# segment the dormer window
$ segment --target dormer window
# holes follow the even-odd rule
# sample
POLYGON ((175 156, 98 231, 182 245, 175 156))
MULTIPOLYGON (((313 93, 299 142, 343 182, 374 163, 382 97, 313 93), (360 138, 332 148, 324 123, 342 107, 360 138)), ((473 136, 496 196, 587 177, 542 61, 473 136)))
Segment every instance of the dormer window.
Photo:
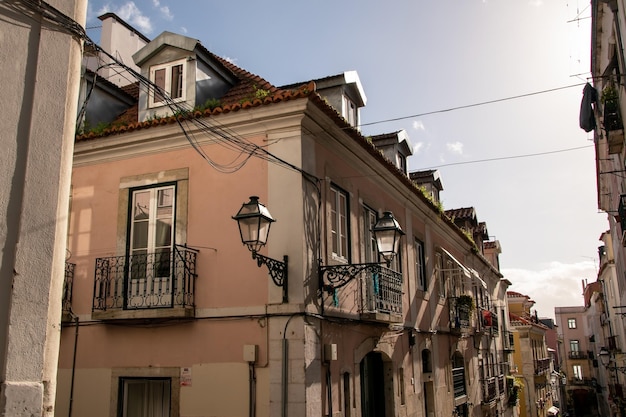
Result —
POLYGON ((357 113, 358 109, 354 102, 344 95, 343 98, 343 116, 348 122, 353 127, 357 125, 358 121, 357 113))
MULTIPOLYGON (((163 91, 169 95, 170 99, 176 102, 185 100, 185 59, 173 62, 154 66, 150 68, 150 80, 163 91)), ((166 98, 156 90, 150 94, 150 100, 149 107, 156 107, 166 105, 166 98)))

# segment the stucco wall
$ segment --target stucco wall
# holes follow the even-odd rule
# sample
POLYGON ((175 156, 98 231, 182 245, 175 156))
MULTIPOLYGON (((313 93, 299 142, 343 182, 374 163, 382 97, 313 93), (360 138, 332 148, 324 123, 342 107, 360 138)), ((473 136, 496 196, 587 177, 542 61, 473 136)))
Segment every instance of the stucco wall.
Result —
MULTIPOLYGON (((40 18, 28 16, 31 12, 19 2, 7 1, 0 3, 0 69, 0 80, 3 86, 4 114, 0 121, 1 136, 0 173, 0 240, 2 246, 0 260, 0 415, 51 415, 53 411, 58 347, 61 291, 63 279, 70 170, 80 71, 80 42, 47 20, 39 25, 40 18)), ((57 9, 84 24, 87 1, 57 0, 49 3, 57 9)))

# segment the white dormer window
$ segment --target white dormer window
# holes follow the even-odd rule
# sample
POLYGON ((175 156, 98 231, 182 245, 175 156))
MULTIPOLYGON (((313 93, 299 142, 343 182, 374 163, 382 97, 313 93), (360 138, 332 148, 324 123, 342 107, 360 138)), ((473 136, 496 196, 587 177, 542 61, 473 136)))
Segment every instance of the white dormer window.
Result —
MULTIPOLYGON (((185 101, 185 59, 151 67, 150 70, 150 80, 163 91, 169 95, 169 98, 175 102, 185 101)), ((157 91, 151 91, 149 101, 149 107, 156 107, 165 105, 166 101, 165 97, 157 91)))
POLYGON ((357 114, 358 109, 354 102, 344 95, 343 98, 343 116, 348 122, 352 126, 356 126, 358 121, 357 114))

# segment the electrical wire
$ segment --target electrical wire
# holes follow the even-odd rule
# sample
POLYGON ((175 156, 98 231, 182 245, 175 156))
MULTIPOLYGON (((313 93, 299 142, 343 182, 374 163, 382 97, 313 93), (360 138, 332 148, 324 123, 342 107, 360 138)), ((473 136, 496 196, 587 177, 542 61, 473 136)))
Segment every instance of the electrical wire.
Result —
POLYGON ((579 87, 584 85, 587 83, 577 83, 569 85, 543 90, 497 99, 460 106, 414 114, 413 115, 403 116, 361 124, 360 127, 402 120, 436 114, 449 112, 492 104, 507 101, 528 97, 541 94, 549 93, 574 87, 579 87))
POLYGON ((560 153, 589 148, 595 146, 593 145, 584 146, 543 152, 510 156, 491 158, 479 160, 457 162, 428 167, 420 170, 434 169, 449 166, 450 166, 479 163, 496 161, 503 160, 515 159, 540 156, 552 154, 560 153))

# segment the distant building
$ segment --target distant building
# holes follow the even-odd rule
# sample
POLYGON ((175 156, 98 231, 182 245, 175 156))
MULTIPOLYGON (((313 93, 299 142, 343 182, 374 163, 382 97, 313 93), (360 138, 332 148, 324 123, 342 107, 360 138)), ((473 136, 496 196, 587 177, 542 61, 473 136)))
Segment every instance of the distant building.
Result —
POLYGON ((531 313, 531 308, 535 303, 529 296, 508 290, 507 295, 511 327, 514 336, 515 350, 513 357, 513 376, 524 386, 519 391, 519 399, 518 404, 519 416, 534 417, 541 417, 557 415, 560 411, 554 404, 553 391, 551 383, 553 368, 546 341, 546 332, 550 329, 538 320, 535 314, 531 313))

